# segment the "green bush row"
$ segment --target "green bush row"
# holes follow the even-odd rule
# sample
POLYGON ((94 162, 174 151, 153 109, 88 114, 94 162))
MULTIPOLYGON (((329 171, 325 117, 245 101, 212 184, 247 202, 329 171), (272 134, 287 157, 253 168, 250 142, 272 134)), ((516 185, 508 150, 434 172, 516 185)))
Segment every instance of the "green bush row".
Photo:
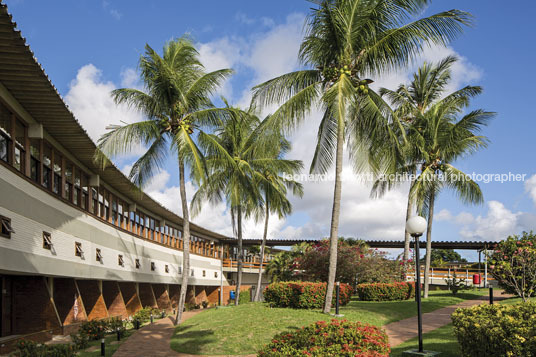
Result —
POLYGON ((360 300, 365 301, 387 301, 406 300, 415 297, 415 283, 411 282, 396 282, 392 283, 380 283, 360 284, 356 286, 356 292, 360 300))
POLYGON ((515 305, 488 305, 484 304, 468 308, 457 309, 452 315, 454 330, 464 357, 485 357, 523 356, 527 357, 536 356, 536 326, 534 322, 536 318, 536 303, 526 303, 515 305))
POLYGON ((390 348, 388 344, 388 337, 384 331, 378 327, 345 320, 333 320, 330 322, 320 321, 295 331, 284 332, 274 336, 271 342, 258 352, 258 356, 263 357, 296 356, 314 356, 318 357, 331 356, 338 356, 343 357, 356 356, 385 357, 389 356, 390 348))
POLYGON ((27 340, 20 340, 17 344, 18 356, 23 357, 72 357, 76 356, 75 346, 67 344, 59 344, 51 345, 39 344, 33 341, 27 340))
MULTIPOLYGON (((267 286, 264 292, 265 301, 277 307, 285 307, 311 309, 319 308, 323 308, 326 292, 327 283, 299 282, 277 282, 267 286)), ((340 305, 345 305, 350 301, 352 290, 351 286, 347 284, 340 284, 340 294, 339 301, 340 305)), ((335 304, 335 295, 332 303, 335 304)))

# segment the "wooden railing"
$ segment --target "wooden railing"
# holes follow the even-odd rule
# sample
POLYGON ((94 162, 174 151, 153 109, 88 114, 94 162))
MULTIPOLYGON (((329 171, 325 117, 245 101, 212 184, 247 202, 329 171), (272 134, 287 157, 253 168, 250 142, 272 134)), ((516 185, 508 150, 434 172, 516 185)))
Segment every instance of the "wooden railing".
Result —
MULTIPOLYGON (((224 259, 223 262, 223 267, 232 268, 238 268, 238 263, 236 260, 224 259)), ((247 268, 258 269, 261 267, 261 263, 259 262, 247 262, 247 261, 242 264, 243 268, 247 268)), ((265 261, 262 263, 262 268, 266 268, 268 261, 265 261)))
MULTIPOLYGON (((484 270, 472 269, 466 269, 460 268, 456 269, 436 268, 430 268, 430 283, 438 282, 445 283, 445 279, 452 279, 455 271, 457 279, 464 279, 468 283, 472 283, 474 273, 475 274, 480 274, 481 276, 482 285, 484 284, 485 274, 484 270)), ((407 278, 413 281, 415 278, 415 270, 410 270, 407 274, 407 278)), ((488 270, 487 278, 488 282, 494 280, 488 270)), ((424 269, 421 269, 420 273, 421 277, 421 282, 424 278, 424 269)))

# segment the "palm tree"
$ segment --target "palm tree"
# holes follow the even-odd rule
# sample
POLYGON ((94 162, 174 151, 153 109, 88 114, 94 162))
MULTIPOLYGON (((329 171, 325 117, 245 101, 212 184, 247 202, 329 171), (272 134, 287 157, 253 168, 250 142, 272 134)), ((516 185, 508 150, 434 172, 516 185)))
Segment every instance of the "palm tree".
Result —
MULTIPOLYGON (((416 116, 425 112, 430 106, 444 95, 445 90, 451 79, 451 67, 458 59, 453 56, 449 56, 436 64, 424 63, 413 76, 413 80, 408 85, 402 84, 395 90, 380 88, 379 93, 389 101, 395 108, 396 115, 400 118, 407 133, 407 127, 414 121, 416 116)), ((410 149, 413 143, 407 142, 408 149, 403 150, 403 154, 393 159, 401 159, 395 166, 395 173, 409 175, 411 185, 416 174, 420 157, 411 157, 416 153, 410 149)), ((481 93, 482 89, 478 86, 467 86, 448 95, 446 100, 457 98, 464 98, 468 99, 481 93)), ((373 187, 372 196, 382 196, 387 190, 397 183, 384 180, 378 180, 373 187)), ((404 263, 409 260, 410 234, 405 231, 405 241, 403 257, 404 263)), ((408 198, 406 216, 406 222, 415 210, 414 200, 408 198)), ((393 130, 398 129, 394 126, 393 130)))
MULTIPOLYGON (((267 237, 268 231, 269 217, 271 213, 278 215, 280 219, 290 214, 292 210, 291 204, 287 197, 287 190, 291 189, 293 194, 302 197, 303 195, 303 185, 291 179, 291 175, 301 170, 303 166, 301 161, 294 161, 293 165, 286 168, 293 171, 278 172, 276 168, 267 167, 263 173, 264 179, 261 185, 261 190, 264 195, 264 227, 263 238, 260 249, 260 260, 261 264, 258 275, 257 284, 253 301, 259 301, 261 288, 262 276, 262 265, 264 258, 267 237)), ((281 159, 290 148, 290 144, 279 132, 275 132, 280 136, 279 145, 273 145, 276 160, 281 159)), ((277 137, 274 137, 274 142, 276 142, 277 137)), ((281 166, 278 161, 276 166, 281 166)))
POLYGON ((242 278, 243 254, 243 218, 259 214, 259 210, 264 206, 262 190, 271 185, 265 177, 265 172, 294 172, 300 169, 301 161, 284 160, 274 155, 274 147, 278 147, 279 136, 274 138, 273 131, 265 128, 267 121, 260 121, 251 109, 247 112, 235 110, 232 115, 220 121, 213 134, 202 133, 199 137, 199 141, 205 152, 210 175, 208 180, 200 185, 192 201, 192 209, 195 215, 201 208, 201 201, 208 200, 219 203, 224 197, 230 208, 233 229, 237 238, 238 258, 237 256, 238 274, 235 304, 238 305, 242 278))
POLYGON ((427 111, 417 116, 409 129, 407 140, 414 143, 421 159, 418 163, 420 171, 410 190, 410 199, 415 199, 418 210, 421 214, 428 217, 427 232, 424 294, 424 298, 428 297, 432 226, 435 201, 440 191, 444 188, 449 188, 455 191, 460 199, 467 204, 479 204, 483 202, 483 197, 479 185, 468 176, 453 165, 454 162, 486 146, 488 139, 477 134, 496 113, 479 110, 475 110, 465 115, 461 119, 457 118, 468 103, 466 97, 453 98, 449 96, 430 106, 427 111))
MULTIPOLYGON (((325 173, 335 161, 335 181, 330 233, 330 266, 323 312, 330 313, 336 273, 338 231, 341 196, 341 175, 343 160, 343 148, 346 141, 353 158, 360 156, 355 153, 367 142, 384 141, 392 135, 388 131, 388 123, 378 105, 382 98, 368 88, 370 81, 365 78, 369 75, 377 75, 407 64, 421 52, 424 44, 446 44, 462 32, 462 26, 470 22, 470 14, 456 10, 451 10, 410 22, 406 20, 419 15, 429 3, 425 0, 326 0, 314 2, 318 5, 305 22, 306 34, 299 51, 299 59, 306 69, 285 74, 255 87, 253 101, 261 106, 273 103, 284 103, 271 115, 272 127, 291 130, 304 120, 314 107, 320 107, 323 112, 323 117, 319 127, 317 144, 311 167, 312 172, 325 173)), ((360 165, 354 164, 356 170, 360 165)))
POLYGON ((180 198, 182 205, 184 250, 181 286, 175 324, 180 322, 185 302, 190 266, 189 260, 190 238, 189 214, 185 186, 185 165, 191 169, 190 176, 197 180, 203 180, 206 175, 206 168, 203 156, 196 144, 194 134, 203 133, 202 128, 213 125, 218 119, 228 114, 228 110, 215 108, 209 98, 233 71, 226 69, 206 73, 199 59, 199 55, 192 43, 186 36, 166 43, 162 57, 148 45, 145 46, 145 53, 141 56, 139 64, 144 90, 124 88, 112 91, 112 96, 117 104, 125 103, 141 112, 147 120, 129 124, 109 126, 110 131, 99 138, 97 159, 107 162, 105 155, 110 157, 129 152, 140 144, 148 147, 144 154, 135 162, 128 177, 141 188, 158 172, 163 168, 164 160, 169 154, 177 158, 179 169, 180 198))

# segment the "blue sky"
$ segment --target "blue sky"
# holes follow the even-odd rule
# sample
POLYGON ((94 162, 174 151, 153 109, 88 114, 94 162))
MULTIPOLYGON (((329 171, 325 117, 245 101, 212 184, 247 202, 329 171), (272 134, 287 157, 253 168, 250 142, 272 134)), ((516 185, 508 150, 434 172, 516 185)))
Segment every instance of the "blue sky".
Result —
MULTIPOLYGON (((303 0, 262 2, 245 0, 184 2, 174 1, 41 1, 15 0, 6 2, 19 28, 47 73, 77 117, 95 138, 102 133, 107 123, 139 120, 139 115, 114 106, 108 96, 109 90, 123 86, 137 86, 136 64, 146 42, 159 51, 167 40, 189 32, 194 39, 209 70, 232 66, 237 73, 222 89, 223 94, 236 104, 247 104, 249 88, 258 82, 297 68, 295 56, 301 37, 303 19, 311 4, 303 0)), ((454 72, 456 85, 476 84, 484 86, 484 94, 474 101, 472 107, 499 112, 485 132, 491 142, 487 149, 456 163, 463 171, 481 173, 512 173, 526 174, 526 182, 480 183, 487 203, 476 207, 463 206, 451 193, 443 192, 436 205, 437 219, 434 224, 433 240, 496 240, 509 234, 536 227, 536 178, 529 180, 535 173, 532 142, 536 125, 531 105, 536 74, 531 68, 536 59, 532 13, 536 6, 531 2, 524 2, 522 8, 511 1, 435 1, 425 14, 456 8, 475 14, 475 26, 470 29, 448 49, 430 49, 423 57, 428 60, 437 60, 450 53, 463 57, 454 72)), ((341 234, 376 239, 402 239, 405 192, 402 188, 380 201, 368 200, 368 187, 349 182, 344 184, 341 234)), ((304 200, 293 200, 296 212, 285 221, 274 220, 272 237, 319 237, 328 234, 333 183, 329 183, 307 184, 304 200)), ((176 166, 170 161, 167 168, 147 189, 150 194, 172 209, 178 210, 176 166)), ((311 159, 317 119, 313 117, 291 137, 295 148, 289 157, 303 159, 307 167, 311 159)), ((222 233, 230 234, 229 217, 224 205, 206 208, 195 221, 222 233)), ((376 80, 390 88, 407 79, 412 69, 406 68, 376 80)), ((254 222, 248 222, 249 237, 259 236, 261 228, 254 222)), ((117 159, 118 166, 126 170, 134 157, 117 159)), ((190 194, 195 190, 189 185, 190 194)))

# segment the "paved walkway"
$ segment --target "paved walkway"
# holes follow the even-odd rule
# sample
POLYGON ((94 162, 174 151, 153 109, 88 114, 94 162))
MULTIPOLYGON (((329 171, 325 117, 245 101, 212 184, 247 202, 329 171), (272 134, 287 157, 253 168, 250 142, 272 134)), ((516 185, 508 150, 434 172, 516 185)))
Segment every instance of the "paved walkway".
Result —
MULTIPOLYGON (((449 306, 427 313, 423 314, 422 328, 424 333, 430 332, 436 329, 451 323, 451 315, 457 308, 464 307, 468 307, 480 304, 489 301, 489 297, 487 295, 471 300, 466 300, 458 304, 449 306)), ((389 343, 392 348, 402 343, 418 336, 417 325, 418 327, 418 320, 417 315, 413 317, 388 324, 383 327, 388 335, 389 337, 389 343)), ((501 291, 495 291, 494 301, 499 301, 511 297, 511 295, 501 295, 501 291)))
MULTIPOLYGON (((113 355, 115 357, 172 357, 185 356, 170 349, 170 340, 174 332, 173 317, 168 317, 156 321, 155 323, 146 325, 136 332, 125 341, 113 355)), ((181 321, 184 321, 200 312, 201 311, 187 311, 183 313, 181 321)))

